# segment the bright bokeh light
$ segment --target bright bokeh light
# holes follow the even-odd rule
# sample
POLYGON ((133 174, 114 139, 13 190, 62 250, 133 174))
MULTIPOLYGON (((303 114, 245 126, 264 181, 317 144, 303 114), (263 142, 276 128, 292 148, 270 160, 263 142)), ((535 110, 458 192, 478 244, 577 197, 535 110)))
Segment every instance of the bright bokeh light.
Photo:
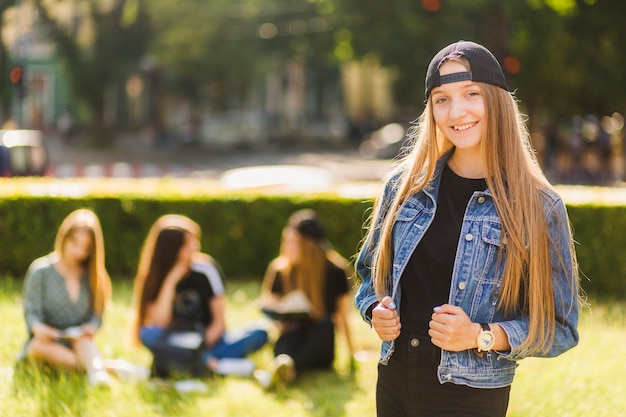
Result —
POLYGON ((263 39, 271 39, 277 36, 278 32, 278 30, 277 26, 273 23, 264 23, 259 27, 258 32, 258 36, 263 39))
POLYGON ((40 131, 32 130, 9 130, 2 133, 0 130, 0 139, 2 139, 1 143, 8 148, 22 146, 37 146, 41 145, 42 141, 42 136, 40 131))
POLYGON ((382 128, 380 130, 381 141, 385 144, 391 144, 396 143, 400 141, 404 138, 405 134, 405 129, 401 124, 397 123, 391 123, 386 125, 382 128))
POLYGON ((9 74, 10 80, 12 84, 16 84, 20 82, 22 79, 23 74, 23 70, 21 66, 16 66, 11 69, 9 74))
POLYGON ((263 166, 239 168, 230 170, 223 174, 220 181, 222 186, 227 189, 239 189, 269 187, 293 189, 326 189, 331 185, 332 179, 328 172, 320 168, 291 165, 281 165, 279 166, 263 166))
POLYGON ((618 112, 614 112, 611 117, 611 123, 613 128, 617 131, 619 131, 623 129, 624 125, 624 116, 618 112))
POLYGON ((429 12, 437 12, 440 8, 440 1, 438 0, 422 0, 422 5, 423 9, 429 12))
POLYGON ((514 75, 515 74, 519 73, 521 66, 520 60, 516 57, 512 56, 508 56, 504 59, 503 63, 505 70, 509 73, 514 75))

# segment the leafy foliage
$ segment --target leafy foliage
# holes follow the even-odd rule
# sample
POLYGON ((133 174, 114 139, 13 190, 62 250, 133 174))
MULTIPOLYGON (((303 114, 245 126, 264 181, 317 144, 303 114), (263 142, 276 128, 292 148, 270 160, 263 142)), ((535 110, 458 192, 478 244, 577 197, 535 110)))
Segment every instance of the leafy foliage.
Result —
POLYGON ((56 45, 58 54, 62 58, 74 96, 86 106, 91 116, 91 133, 96 145, 105 145, 108 138, 107 126, 104 120, 105 93, 118 83, 125 80, 127 76, 137 69, 151 36, 149 20, 145 10, 145 0, 113 0, 107 9, 98 0, 75 0, 75 4, 87 11, 83 16, 86 27, 91 29, 93 36, 92 42, 84 42, 84 29, 67 26, 60 17, 53 16, 50 6, 42 0, 34 0, 39 12, 40 18, 56 45))
POLYGON ((502 63, 507 58, 516 59, 520 67, 504 65, 508 79, 530 113, 549 110, 558 116, 581 113, 610 114, 614 111, 624 111, 626 104, 623 94, 625 80, 622 74, 626 58, 624 26, 619 23, 626 18, 626 3, 607 0, 588 1, 582 0, 485 0, 475 1, 451 0, 397 1, 392 4, 373 0, 335 0, 341 19, 341 24, 349 33, 355 56, 362 57, 373 53, 380 57, 384 65, 397 69, 396 91, 399 102, 413 105, 423 99, 423 83, 426 67, 434 52, 449 43, 460 39, 473 40, 487 46, 502 63))
MULTIPOLYGON (((0 35, 0 121, 3 121, 2 117, 8 117, 10 110, 10 102, 12 86, 9 79, 9 74, 10 68, 9 64, 10 60, 8 51, 3 39, 0 35)), ((4 20, 4 13, 15 4, 14 0, 0 0, 0 32, 1 34, 4 20)))
POLYGON ((152 0, 149 7, 156 31, 151 50, 161 66, 167 70, 168 77, 179 93, 196 100, 206 97, 219 109, 227 106, 221 100, 225 89, 241 92, 242 97, 255 81, 277 58, 286 59, 296 57, 316 66, 326 61, 328 50, 332 49, 333 41, 330 31, 332 17, 320 15, 312 3, 305 0, 288 1, 282 0, 263 1, 255 0, 230 1, 226 0, 208 2, 195 0, 176 2, 165 0, 152 0))
MULTIPOLYGON (((575 114, 609 114, 626 109, 626 80, 622 75, 626 60, 625 28, 619 23, 626 18, 626 2, 607 0, 447 0, 397 0, 392 3, 375 0, 187 0, 173 2, 169 0, 112 0, 107 10, 97 0, 55 0, 75 3, 92 26, 94 36, 91 41, 82 44, 78 34, 51 14, 47 5, 54 1, 34 0, 41 10, 40 18, 47 26, 65 62, 75 95, 91 110, 94 131, 104 136, 103 110, 104 92, 138 68, 140 60, 148 50, 159 72, 159 91, 174 93, 212 110, 240 110, 250 106, 250 91, 261 83, 271 67, 299 59, 311 74, 320 77, 343 61, 374 56, 393 71, 395 79, 395 100, 400 108, 414 108, 423 101, 425 69, 434 52, 446 44, 461 39, 475 40, 486 45, 504 65, 508 79, 529 114, 549 112, 556 119, 575 114)), ((263 98, 257 97, 252 105, 261 105, 263 98)))

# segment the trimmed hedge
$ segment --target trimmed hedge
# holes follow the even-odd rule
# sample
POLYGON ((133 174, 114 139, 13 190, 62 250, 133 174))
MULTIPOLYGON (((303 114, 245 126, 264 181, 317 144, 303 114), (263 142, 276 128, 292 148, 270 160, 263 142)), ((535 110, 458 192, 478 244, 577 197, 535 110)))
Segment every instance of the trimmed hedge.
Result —
MULTIPOLYGON (((372 201, 324 195, 302 196, 217 196, 210 196, 171 198, 115 197, 61 198, 20 196, 0 198, 0 236, 2 243, 0 254, 0 275, 23 276, 30 262, 52 249, 57 228, 63 218, 72 210, 83 207, 92 208, 100 217, 104 232, 108 268, 113 280, 133 278, 141 246, 151 224, 162 214, 177 213, 189 216, 200 224, 203 230, 202 247, 219 261, 229 277, 262 277, 268 262, 277 255, 281 231, 289 215, 295 210, 306 207, 317 210, 323 219, 329 239, 337 250, 349 259, 355 254, 363 236, 362 223, 370 214, 372 201)), ((569 205, 568 209, 574 232, 583 288, 591 295, 626 298, 626 257, 622 253, 626 247, 626 206, 569 205)))
POLYGON ((3 243, 0 253, 0 263, 3 272, 18 277, 23 276, 32 260, 51 251, 57 230, 62 220, 69 212, 78 208, 89 208, 95 211, 101 219, 105 242, 107 268, 113 279, 130 279, 134 276, 141 247, 150 227, 159 216, 170 213, 185 214, 202 226, 202 249, 216 258, 228 276, 262 277, 269 262, 277 255, 282 229, 291 213, 302 208, 312 208, 320 214, 330 241, 337 250, 347 258, 351 258, 357 250, 362 236, 362 224, 371 202, 323 196, 309 198, 302 196, 283 197, 279 196, 204 197, 180 199, 112 198, 60 198, 19 196, 0 199, 0 237, 3 243))
POLYGON ((574 233, 576 251, 581 275, 581 283, 584 289, 588 294, 620 299, 626 299, 626 257, 624 253, 626 249, 626 206, 589 205, 569 205, 568 210, 574 233))

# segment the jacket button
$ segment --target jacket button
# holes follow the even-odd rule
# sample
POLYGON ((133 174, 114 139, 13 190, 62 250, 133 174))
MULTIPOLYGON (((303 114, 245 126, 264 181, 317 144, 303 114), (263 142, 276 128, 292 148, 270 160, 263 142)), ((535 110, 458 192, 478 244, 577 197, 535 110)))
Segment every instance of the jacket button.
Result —
POLYGON ((458 286, 458 287, 460 290, 464 290, 466 287, 466 283, 464 282, 460 282, 458 286))
POLYGON ((419 339, 415 338, 411 339, 410 343, 412 347, 416 347, 419 346, 419 339))
POLYGON ((479 204, 483 204, 485 201, 485 197, 482 196, 478 198, 477 201, 479 204))
POLYGON ((465 235, 465 240, 469 242, 473 240, 473 235, 469 233, 465 235))

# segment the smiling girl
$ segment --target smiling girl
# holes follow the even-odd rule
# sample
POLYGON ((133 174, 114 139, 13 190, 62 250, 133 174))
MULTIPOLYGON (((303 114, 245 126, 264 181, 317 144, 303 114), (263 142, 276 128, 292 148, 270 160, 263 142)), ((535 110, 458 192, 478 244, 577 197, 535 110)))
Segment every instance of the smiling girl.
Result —
POLYGON ((356 264, 361 283, 355 301, 365 321, 371 324, 382 341, 376 396, 378 416, 505 416, 517 361, 529 356, 555 357, 578 344, 578 279, 576 258, 565 205, 541 171, 531 147, 529 135, 497 59, 486 48, 473 42, 459 41, 440 50, 429 64, 426 81, 426 107, 413 131, 413 148, 392 173, 378 201, 356 264))

